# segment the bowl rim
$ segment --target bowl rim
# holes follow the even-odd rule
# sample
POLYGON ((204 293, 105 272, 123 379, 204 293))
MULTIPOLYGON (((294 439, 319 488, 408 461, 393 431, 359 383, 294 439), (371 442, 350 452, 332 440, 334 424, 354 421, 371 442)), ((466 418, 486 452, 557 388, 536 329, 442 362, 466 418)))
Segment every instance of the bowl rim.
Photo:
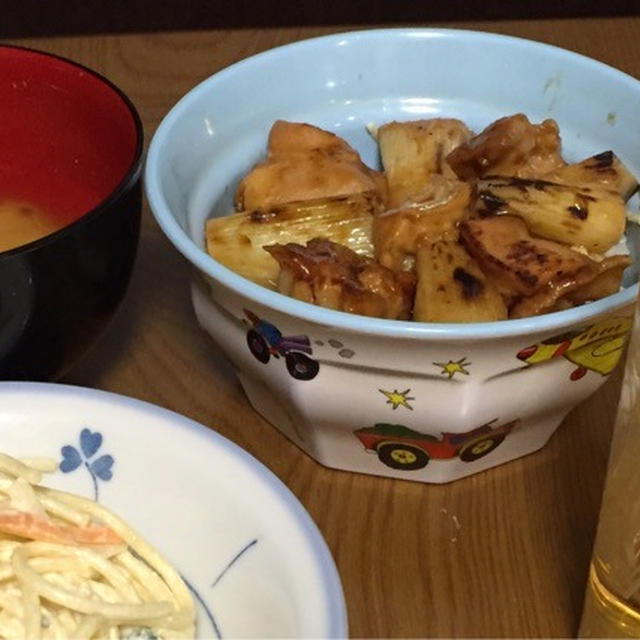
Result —
POLYGON ((335 559, 322 533, 309 512, 284 481, 251 453, 220 433, 185 415, 142 399, 135 398, 110 391, 60 383, 23 381, 0 381, 0 397, 26 395, 44 398, 59 397, 82 404, 111 405, 132 413, 138 413, 159 421, 176 430, 180 429, 207 440, 230 457, 237 464, 266 486, 274 499, 288 511, 303 537, 322 583, 320 590, 326 605, 325 631, 327 638, 346 638, 348 634, 348 615, 343 587, 335 559))
POLYGON ((153 217, 175 248, 195 266, 218 283, 253 302, 294 318, 348 332, 407 339, 429 339, 456 341, 484 340, 563 330, 571 326, 588 324, 598 316, 632 305, 638 293, 638 282, 620 291, 591 303, 561 311, 523 318, 489 322, 467 323, 431 323, 374 318, 325 308, 291 298, 250 281, 223 266, 197 245, 175 219, 163 195, 160 167, 161 156, 174 126, 200 97, 229 75, 241 71, 245 67, 298 50, 346 40, 385 38, 460 38, 486 42, 509 43, 550 54, 609 75, 616 81, 631 85, 640 95, 640 81, 618 69, 579 53, 553 45, 518 37, 484 31, 450 28, 412 27, 393 27, 344 31, 304 39, 269 49, 240 60, 215 72, 196 85, 179 99, 161 121, 150 142, 144 172, 145 191, 153 217))
POLYGON ((0 50, 16 50, 53 59, 80 70, 87 74, 92 76, 113 92, 122 102, 132 118, 135 132, 136 140, 134 155, 123 177, 106 198, 71 222, 51 233, 28 243, 22 244, 4 251, 0 251, 0 261, 7 259, 19 254, 23 255, 39 249, 75 232, 78 227, 88 224, 135 186, 141 176, 143 167, 144 131, 143 125, 137 109, 130 98, 116 85, 102 74, 78 62, 63 56, 27 46, 10 44, 0 44, 0 50))

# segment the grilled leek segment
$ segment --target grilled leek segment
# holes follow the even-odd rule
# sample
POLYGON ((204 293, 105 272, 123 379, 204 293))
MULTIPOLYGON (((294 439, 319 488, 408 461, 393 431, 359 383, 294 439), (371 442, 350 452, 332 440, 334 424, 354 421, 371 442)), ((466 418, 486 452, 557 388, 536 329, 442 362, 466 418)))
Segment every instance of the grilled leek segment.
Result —
POLYGON ((582 247, 591 253, 603 253, 619 242, 625 228, 626 210, 622 197, 616 192, 597 186, 576 186, 541 180, 532 180, 509 177, 497 177, 479 180, 477 184, 477 199, 476 208, 480 214, 513 214, 523 219, 533 234, 551 240, 582 247))
POLYGON ((389 208, 397 207, 409 200, 417 193, 423 190, 431 174, 439 174, 455 179, 455 175, 444 159, 454 149, 471 137, 471 133, 464 123, 457 119, 434 118, 432 119, 403 122, 390 122, 380 127, 376 133, 382 162, 387 178, 389 189, 389 208))
POLYGON ((344 245, 359 254, 373 256, 372 233, 373 216, 380 210, 380 203, 376 196, 370 193, 361 193, 347 196, 291 203, 209 219, 205 229, 207 252, 226 267, 247 278, 266 287, 275 288, 279 270, 278 262, 263 247, 270 244, 292 242, 303 243, 315 237, 324 237, 344 245))
POLYGON ((625 202, 637 191, 639 187, 637 179, 613 152, 609 150, 590 157, 578 163, 566 165, 544 176, 544 180, 571 185, 596 185, 617 192, 625 202))
POLYGON ((375 248, 375 255, 382 265, 396 270, 413 268, 418 243, 425 240, 434 241, 446 236, 452 238, 457 236, 456 224, 467 216, 471 193, 471 187, 466 183, 434 175, 425 190, 415 198, 415 202, 394 210, 389 210, 375 217, 373 225, 373 240, 375 248))
POLYGON ((413 319, 417 321, 432 322, 479 322, 503 320, 509 316, 503 299, 495 287, 465 250, 456 240, 441 240, 433 243, 423 243, 418 248, 416 256, 416 266, 417 280, 413 319))

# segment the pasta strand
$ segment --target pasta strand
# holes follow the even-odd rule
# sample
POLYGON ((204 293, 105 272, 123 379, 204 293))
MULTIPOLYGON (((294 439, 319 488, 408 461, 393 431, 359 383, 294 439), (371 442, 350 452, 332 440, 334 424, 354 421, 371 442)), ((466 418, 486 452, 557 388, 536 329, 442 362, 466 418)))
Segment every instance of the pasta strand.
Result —
POLYGON ((23 638, 27 640, 95 640, 118 639, 128 630, 149 629, 149 637, 178 638, 193 638, 195 634, 195 605, 188 589, 179 574, 157 550, 113 512, 89 499, 39 485, 42 470, 49 470, 52 466, 43 458, 16 459, 0 452, 0 515, 5 533, 0 532, 0 640, 23 638), (51 541, 51 531, 71 531, 74 535, 51 541))

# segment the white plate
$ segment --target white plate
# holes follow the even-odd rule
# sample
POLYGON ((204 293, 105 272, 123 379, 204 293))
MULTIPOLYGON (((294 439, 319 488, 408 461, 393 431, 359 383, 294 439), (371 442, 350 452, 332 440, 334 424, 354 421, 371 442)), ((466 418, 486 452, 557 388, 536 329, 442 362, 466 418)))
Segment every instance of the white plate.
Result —
POLYGON ((347 635, 345 605, 335 564, 315 524, 290 491, 268 470, 239 447, 209 429, 182 416, 149 404, 110 393, 63 385, 30 383, 0 383, 0 450, 15 456, 49 456, 58 462, 58 472, 45 477, 44 484, 94 498, 123 517, 167 557, 187 581, 198 603, 197 637, 343 637, 347 635))

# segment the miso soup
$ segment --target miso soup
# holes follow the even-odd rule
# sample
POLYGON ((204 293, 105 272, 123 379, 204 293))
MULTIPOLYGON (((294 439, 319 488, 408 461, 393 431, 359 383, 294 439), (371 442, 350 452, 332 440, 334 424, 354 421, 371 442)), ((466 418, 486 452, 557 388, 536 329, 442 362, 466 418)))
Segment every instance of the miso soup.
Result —
POLYGON ((45 236, 61 228, 65 224, 42 209, 30 203, 11 201, 0 201, 0 252, 8 250, 33 241, 45 236))

